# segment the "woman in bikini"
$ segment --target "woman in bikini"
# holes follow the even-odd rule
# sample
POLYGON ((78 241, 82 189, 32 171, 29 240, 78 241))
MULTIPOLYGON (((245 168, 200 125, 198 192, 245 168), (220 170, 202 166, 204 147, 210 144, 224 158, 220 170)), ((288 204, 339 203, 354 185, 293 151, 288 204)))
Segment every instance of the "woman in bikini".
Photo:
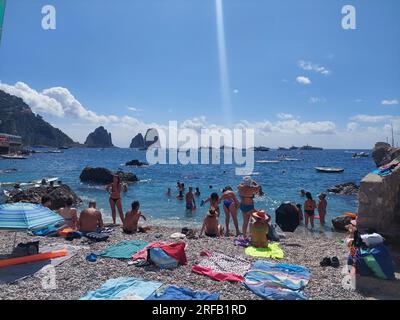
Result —
POLYGON ((306 197, 307 199, 304 204, 304 213, 305 223, 305 227, 308 228, 308 222, 310 219, 311 227, 311 228, 315 228, 314 227, 315 209, 317 208, 316 202, 314 201, 310 192, 306 192, 306 197))
POLYGON ((78 219, 77 210, 74 208, 72 208, 73 202, 73 200, 70 196, 66 201, 65 205, 66 206, 56 211, 61 217, 63 217, 66 223, 67 227, 72 228, 70 229, 76 230, 78 229, 77 225, 78 219))
POLYGON ((240 236, 240 233, 238 225, 237 213, 237 209, 239 206, 239 202, 235 194, 230 186, 223 188, 223 193, 220 199, 223 203, 223 207, 225 214, 226 232, 226 236, 229 236, 230 214, 232 217, 236 231, 236 236, 240 236))
POLYGON ((110 194, 109 202, 111 207, 113 223, 116 224, 116 207, 117 207, 122 224, 124 221, 124 217, 123 213, 121 195, 121 191, 122 187, 121 182, 119 175, 114 175, 113 178, 113 182, 106 187, 107 190, 110 194))
POLYGON ((243 214, 243 225, 242 229, 243 237, 246 238, 247 236, 247 231, 249 223, 250 215, 255 212, 254 203, 254 197, 259 194, 260 186, 248 176, 243 178, 242 183, 238 185, 238 191, 241 199, 240 208, 243 214))

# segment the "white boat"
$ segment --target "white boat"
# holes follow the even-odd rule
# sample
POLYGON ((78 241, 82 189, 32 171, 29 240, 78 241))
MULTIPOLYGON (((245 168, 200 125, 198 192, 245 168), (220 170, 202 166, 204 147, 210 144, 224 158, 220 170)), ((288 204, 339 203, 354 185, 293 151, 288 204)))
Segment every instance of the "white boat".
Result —
POLYGON ((369 153, 363 152, 359 152, 361 153, 355 153, 353 154, 353 158, 356 158, 369 157, 369 153))
POLYGON ((4 159, 19 160, 27 159, 27 157, 19 155, 2 155, 0 156, 4 159))
POLYGON ((289 158, 287 157, 282 160, 287 161, 302 161, 300 159, 294 158, 289 158))
POLYGON ((327 167, 315 167, 315 168, 317 172, 326 173, 340 173, 344 172, 344 170, 343 168, 327 167))
POLYGON ((255 162, 259 163, 280 163, 280 161, 278 160, 259 160, 255 162))

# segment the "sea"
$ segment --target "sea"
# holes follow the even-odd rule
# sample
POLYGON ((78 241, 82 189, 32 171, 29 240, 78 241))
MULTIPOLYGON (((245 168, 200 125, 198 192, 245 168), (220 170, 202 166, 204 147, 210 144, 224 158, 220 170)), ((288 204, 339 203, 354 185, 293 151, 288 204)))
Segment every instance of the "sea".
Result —
MULTIPOLYGON (((140 201, 142 213, 147 216, 149 224, 167 226, 200 226, 208 207, 200 207, 200 200, 206 198, 213 192, 220 194, 224 187, 231 186, 234 191, 243 178, 235 174, 236 164, 158 164, 140 167, 125 167, 126 162, 135 159, 146 162, 146 151, 134 149, 115 148, 105 149, 71 148, 59 153, 41 153, 33 154, 26 160, 0 160, 0 171, 8 169, 18 169, 14 172, 0 173, 1 193, 11 187, 3 183, 17 182, 21 183, 55 177, 71 187, 84 202, 78 209, 83 209, 91 198, 96 200, 98 208, 102 211, 105 220, 109 221, 111 217, 107 193, 104 186, 82 183, 79 178, 81 172, 86 166, 107 168, 111 170, 121 170, 135 173, 141 181, 129 185, 128 191, 122 197, 124 211, 128 210, 133 200, 140 201), (186 212, 184 201, 176 200, 176 181, 183 182, 186 187, 200 187, 201 196, 197 200, 197 211, 186 212), (172 189, 172 197, 165 196, 168 188, 172 189)), ((316 199, 319 192, 326 192, 327 188, 340 183, 353 182, 359 184, 363 177, 376 168, 371 158, 352 158, 355 152, 370 152, 370 150, 347 150, 302 151, 298 150, 289 151, 273 150, 265 152, 255 152, 255 166, 252 178, 262 186, 265 195, 255 198, 255 208, 266 210, 274 219, 276 209, 285 201, 303 204, 304 198, 300 197, 300 189, 311 192, 316 199), (340 167, 345 169, 343 173, 318 173, 314 168, 319 166, 340 167), (293 161, 268 162, 279 159, 285 156, 293 161)), ((327 222, 329 226, 332 218, 347 212, 356 212, 358 204, 357 196, 349 196, 328 194, 327 222)), ((240 222, 241 214, 237 214, 240 222)))

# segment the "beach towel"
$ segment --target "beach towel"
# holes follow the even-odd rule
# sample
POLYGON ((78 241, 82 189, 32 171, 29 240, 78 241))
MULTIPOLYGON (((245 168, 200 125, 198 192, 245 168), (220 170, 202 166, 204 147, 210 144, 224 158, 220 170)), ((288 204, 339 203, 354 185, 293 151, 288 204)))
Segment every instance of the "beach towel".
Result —
POLYGON ((180 241, 180 242, 171 243, 165 242, 153 242, 149 244, 141 250, 132 255, 132 261, 141 260, 148 260, 148 250, 152 248, 159 248, 163 250, 170 256, 181 263, 179 264, 185 265, 187 264, 187 260, 185 252, 185 248, 186 246, 185 242, 180 241))
POLYGON ((284 257, 284 253, 282 249, 280 247, 278 243, 271 243, 265 248, 258 248, 251 246, 245 249, 245 253, 250 256, 255 257, 264 258, 268 258, 281 259, 284 257))
POLYGON ((162 269, 173 269, 178 267, 179 263, 177 260, 168 255, 165 251, 160 248, 150 248, 148 253, 149 261, 157 266, 162 269))
POLYGON ((146 300, 219 300, 220 296, 218 293, 214 293, 194 291, 190 289, 186 288, 182 288, 174 286, 162 286, 147 298, 146 300))
POLYGON ((111 300, 132 299, 133 296, 135 300, 144 300, 156 291, 163 283, 141 279, 130 277, 119 277, 121 278, 111 279, 107 280, 99 289, 89 292, 80 298, 80 300, 111 300))
POLYGON ((204 256, 198 265, 192 266, 192 271, 196 273, 205 275, 210 277, 215 280, 220 281, 238 281, 240 282, 244 280, 243 276, 251 268, 251 263, 247 260, 237 256, 229 256, 223 253, 219 252, 212 252, 210 256, 204 256))
POLYGON ((234 245, 237 246, 247 247, 250 246, 250 240, 242 238, 235 238, 234 241, 234 245))
POLYGON ((57 245, 42 246, 40 249, 40 253, 47 252, 55 251, 63 249, 67 250, 68 254, 65 256, 49 260, 40 261, 0 268, 0 284, 8 284, 16 282, 25 279, 26 277, 35 275, 42 271, 45 267, 50 266, 56 266, 64 262, 72 257, 77 254, 78 251, 84 248, 80 246, 75 246, 64 244, 55 244, 57 245))
POLYGON ((140 240, 136 240, 128 241, 130 240, 126 240, 118 243, 114 245, 109 246, 106 250, 98 254, 98 256, 120 259, 130 259, 132 256, 134 254, 146 247, 148 243, 144 241, 140 240))
POLYGON ((302 266, 283 264, 275 264, 260 260, 258 260, 253 265, 250 271, 245 276, 244 286, 257 295, 265 299, 274 300, 306 300, 307 298, 302 291, 307 284, 310 278, 310 271, 306 268, 302 266))

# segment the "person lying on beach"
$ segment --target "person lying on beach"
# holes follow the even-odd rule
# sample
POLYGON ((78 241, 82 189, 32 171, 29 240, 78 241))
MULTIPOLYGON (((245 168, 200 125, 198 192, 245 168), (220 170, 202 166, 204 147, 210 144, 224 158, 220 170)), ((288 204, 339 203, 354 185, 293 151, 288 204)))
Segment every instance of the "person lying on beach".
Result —
POLYGON ((94 201, 90 201, 89 203, 89 207, 81 212, 80 215, 78 222, 78 230, 84 233, 94 232, 98 232, 104 226, 101 212, 100 211, 96 209, 96 202, 94 201))
POLYGON ((214 192, 207 199, 203 200, 202 199, 201 206, 202 206, 207 203, 210 202, 210 209, 212 209, 212 208, 217 211, 218 216, 219 218, 220 213, 219 204, 220 200, 218 194, 214 192))
POLYGON ((314 228, 315 209, 317 208, 316 202, 314 201, 310 192, 306 192, 306 197, 307 199, 304 204, 304 208, 305 224, 306 229, 308 226, 308 222, 310 219, 311 227, 314 228))
POLYGON ((66 199, 65 207, 61 208, 58 210, 56 212, 63 217, 66 223, 67 227, 74 229, 72 230, 77 230, 78 226, 77 227, 78 222, 78 218, 77 211, 76 209, 72 207, 73 203, 73 201, 72 197, 68 197, 67 201, 66 199))
POLYGON ((232 215, 232 217, 234 224, 236 232, 236 236, 240 235, 240 231, 238 225, 237 213, 237 209, 239 206, 239 202, 235 194, 230 186, 228 186, 223 189, 223 194, 221 195, 220 202, 222 201, 223 205, 224 213, 225 213, 226 235, 229 236, 230 215, 232 215))
POLYGON ((111 208, 112 214, 113 224, 116 224, 116 207, 118 210, 119 214, 122 224, 124 218, 122 206, 121 194, 122 186, 121 180, 119 175, 113 175, 113 182, 106 186, 106 190, 110 193, 109 199, 109 203, 111 208))
POLYGON ((245 239, 247 235, 247 232, 250 216, 255 211, 254 204, 254 197, 259 194, 260 186, 249 176, 245 176, 241 184, 239 184, 237 188, 241 199, 240 208, 242 212, 243 216, 243 220, 242 233, 245 239))
POLYGON ((221 237, 223 234, 223 228, 219 223, 218 214, 216 210, 212 208, 210 208, 207 214, 204 219, 203 223, 202 228, 199 235, 201 237, 203 233, 203 231, 205 235, 209 237, 221 237))
POLYGON ((49 196, 45 195, 46 196, 42 196, 41 200, 41 204, 42 206, 50 209, 51 207, 51 200, 49 196))
POLYGON ((145 217, 139 209, 140 209, 140 205, 139 201, 133 201, 131 205, 131 210, 127 212, 126 213, 124 221, 123 228, 124 233, 130 234, 135 233, 137 232, 139 228, 138 225, 139 219, 142 218, 146 221, 147 221, 146 217, 145 217))
POLYGON ((189 191, 187 192, 185 196, 186 202, 186 210, 188 210, 192 211, 196 209, 196 205, 193 192, 193 188, 191 187, 189 187, 189 191))
POLYGON ((318 207, 318 211, 320 219, 320 223, 322 227, 323 226, 325 225, 325 218, 327 210, 327 205, 326 194, 324 193, 320 193, 318 196, 319 200, 318 207))
POLYGON ((258 248, 264 248, 268 246, 268 240, 267 236, 269 231, 269 225, 270 217, 262 210, 260 210, 252 213, 252 220, 250 225, 251 243, 252 246, 258 248))

